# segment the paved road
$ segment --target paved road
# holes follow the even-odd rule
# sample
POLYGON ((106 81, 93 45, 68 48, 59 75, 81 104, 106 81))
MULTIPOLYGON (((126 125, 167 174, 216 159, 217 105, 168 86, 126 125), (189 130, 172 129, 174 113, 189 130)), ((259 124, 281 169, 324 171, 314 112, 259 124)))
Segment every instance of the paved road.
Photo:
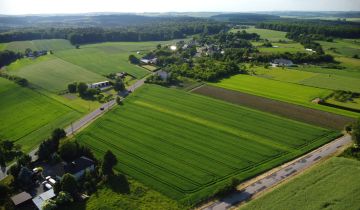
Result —
MULTIPOLYGON (((65 127, 65 131, 67 135, 68 136, 74 133, 83 127, 91 122, 105 112, 111 108, 116 104, 116 100, 112 100, 100 106, 105 109, 103 110, 97 109, 90 113, 85 116, 79 120, 73 123, 66 128, 65 127)), ((134 91, 143 85, 145 81, 145 77, 144 79, 139 80, 128 88, 128 92, 129 91, 133 92, 134 91)), ((9 165, 9 166, 5 168, 1 168, 0 173, 0 180, 1 180, 7 176, 6 173, 8 169, 9 169, 11 165, 9 165)), ((37 156, 35 153, 37 152, 38 148, 32 150, 29 154, 34 162, 37 158, 37 156)))
POLYGON ((303 170, 315 164, 321 160, 330 156, 337 152, 341 148, 351 142, 351 138, 348 134, 335 140, 319 148, 318 149, 303 156, 291 164, 286 166, 271 174, 261 179, 254 178, 254 182, 241 190, 236 192, 221 200, 212 204, 202 209, 207 210, 223 210, 228 209, 239 203, 240 203, 249 199, 253 196, 263 191, 268 188, 272 187, 290 177, 295 175, 299 171, 303 170))

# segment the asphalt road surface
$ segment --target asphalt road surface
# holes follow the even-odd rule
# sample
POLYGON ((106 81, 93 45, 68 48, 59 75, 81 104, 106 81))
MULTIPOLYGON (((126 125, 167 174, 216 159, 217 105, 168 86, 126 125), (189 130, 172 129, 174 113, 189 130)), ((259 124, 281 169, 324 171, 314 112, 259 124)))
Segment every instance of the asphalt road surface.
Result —
POLYGON ((340 149, 351 142, 351 138, 348 134, 335 140, 301 157, 291 164, 286 166, 271 174, 261 179, 254 178, 254 182, 241 190, 236 192, 221 200, 214 203, 202 209, 207 210, 223 210, 231 208, 235 205, 245 201, 268 188, 272 187, 289 178, 293 176, 298 172, 307 168, 315 164, 321 160, 330 156, 337 152, 340 149))
MULTIPOLYGON (((102 114, 111 108, 115 105, 116 105, 116 101, 114 100, 108 101, 110 102, 105 103, 100 107, 104 110, 102 110, 99 108, 88 114, 79 120, 73 123, 66 128, 65 127, 65 131, 67 135, 68 136, 74 133, 80 129, 94 120, 102 114)), ((145 81, 145 77, 132 85, 128 87, 128 91, 131 92, 135 91, 135 90, 143 85, 145 81)), ((1 180, 7 176, 6 171, 10 168, 10 164, 8 167, 0 169, 0 180, 1 180)), ((32 150, 29 154, 32 158, 33 162, 34 161, 38 158, 37 157, 36 153, 38 149, 37 147, 36 149, 32 150)))

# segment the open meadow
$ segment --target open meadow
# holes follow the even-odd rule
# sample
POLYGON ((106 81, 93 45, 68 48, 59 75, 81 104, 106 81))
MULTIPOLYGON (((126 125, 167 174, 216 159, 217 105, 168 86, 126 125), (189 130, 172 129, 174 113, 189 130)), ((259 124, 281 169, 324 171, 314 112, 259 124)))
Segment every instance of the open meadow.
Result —
POLYGON ((28 48, 34 51, 41 50, 51 50, 56 51, 75 48, 68 40, 62 39, 44 39, 46 40, 42 40, 22 41, 17 41, 11 42, 6 44, 6 49, 11 51, 20 52, 24 53, 27 48, 28 48))
MULTIPOLYGON (((332 91, 327 89, 323 89, 302 85, 279 81, 258 77, 254 76, 244 75, 236 75, 216 83, 209 83, 212 85, 223 88, 247 93, 286 102, 295 104, 311 108, 351 117, 358 117, 360 114, 352 112, 331 107, 324 106, 317 104, 312 103, 311 101, 316 98, 324 98, 332 93, 332 91)), ((290 78, 293 80, 295 78, 290 78)))
POLYGON ((280 40, 287 41, 291 41, 284 36, 286 36, 286 32, 277 31, 273 30, 263 29, 252 27, 247 28, 249 29, 244 29, 249 33, 255 33, 259 34, 261 39, 266 39, 272 42, 277 42, 280 40))
POLYGON ((242 181, 302 154, 323 144, 338 136, 338 132, 283 118, 262 112, 174 89, 151 85, 146 85, 139 89, 125 101, 123 106, 118 106, 75 136, 76 140, 92 148, 97 156, 102 156, 106 150, 110 150, 118 157, 119 163, 115 168, 123 172, 170 197, 179 201, 189 204, 194 204, 212 195, 233 178, 237 178, 242 181))
POLYGON ((360 171, 360 161, 337 157, 326 161, 320 165, 315 167, 293 179, 279 186, 267 193, 251 201, 239 209, 244 210, 251 210, 255 209, 260 210, 272 210, 287 209, 300 210, 304 209, 313 210, 323 209, 342 210, 358 210, 360 205, 360 200, 358 194, 360 191, 359 177, 360 171))
POLYGON ((48 55, 43 58, 37 58, 42 60, 41 61, 33 60, 25 58, 17 61, 8 67, 10 73, 27 79, 33 84, 51 92, 58 92, 67 89, 67 85, 71 83, 78 82, 95 82, 107 80, 107 78, 88 70, 76 65, 70 63, 63 60, 50 55, 48 55))
POLYGON ((63 127, 67 125, 72 121, 80 117, 80 113, 61 103, 48 97, 48 96, 41 94, 28 88, 21 87, 14 83, 0 77, 0 96, 1 100, 0 107, 0 138, 13 140, 17 144, 21 145, 24 152, 28 152, 36 146, 50 134, 52 130, 58 127, 63 127))
POLYGON ((81 49, 76 49, 61 51, 54 55, 64 60, 74 64, 82 67, 88 70, 101 75, 105 75, 111 73, 126 72, 130 74, 139 79, 145 76, 150 73, 145 69, 140 67, 129 63, 128 58, 130 54, 137 54, 138 51, 144 53, 151 50, 155 48, 157 44, 166 44, 171 42, 113 42, 109 43, 105 43, 84 45, 79 48, 81 49))

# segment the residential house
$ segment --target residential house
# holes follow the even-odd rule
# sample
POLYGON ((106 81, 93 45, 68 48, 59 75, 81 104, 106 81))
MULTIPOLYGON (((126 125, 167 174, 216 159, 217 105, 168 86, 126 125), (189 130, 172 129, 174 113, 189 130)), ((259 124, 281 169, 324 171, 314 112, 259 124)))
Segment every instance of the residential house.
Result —
POLYGON ((294 65, 292 61, 290 60, 284 59, 280 58, 282 59, 276 59, 270 64, 273 66, 286 66, 284 67, 292 66, 294 65))
POLYGON ((39 210, 41 210, 44 204, 44 202, 56 196, 53 189, 51 189, 39 195, 32 199, 33 202, 39 210))
POLYGON ((108 81, 104 81, 100 82, 88 84, 88 88, 94 89, 95 88, 101 88, 99 89, 105 88, 110 86, 110 82, 108 81))

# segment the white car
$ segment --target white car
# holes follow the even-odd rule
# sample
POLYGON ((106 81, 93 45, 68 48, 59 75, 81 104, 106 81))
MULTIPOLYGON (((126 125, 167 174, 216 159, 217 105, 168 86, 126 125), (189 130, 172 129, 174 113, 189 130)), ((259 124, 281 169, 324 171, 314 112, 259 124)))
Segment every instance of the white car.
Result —
POLYGON ((52 186, 46 181, 45 181, 41 183, 43 184, 42 185, 46 186, 44 187, 50 190, 51 188, 52 190, 52 186))
POLYGON ((48 181, 50 184, 55 185, 56 183, 56 181, 54 179, 50 178, 49 177, 48 181))

